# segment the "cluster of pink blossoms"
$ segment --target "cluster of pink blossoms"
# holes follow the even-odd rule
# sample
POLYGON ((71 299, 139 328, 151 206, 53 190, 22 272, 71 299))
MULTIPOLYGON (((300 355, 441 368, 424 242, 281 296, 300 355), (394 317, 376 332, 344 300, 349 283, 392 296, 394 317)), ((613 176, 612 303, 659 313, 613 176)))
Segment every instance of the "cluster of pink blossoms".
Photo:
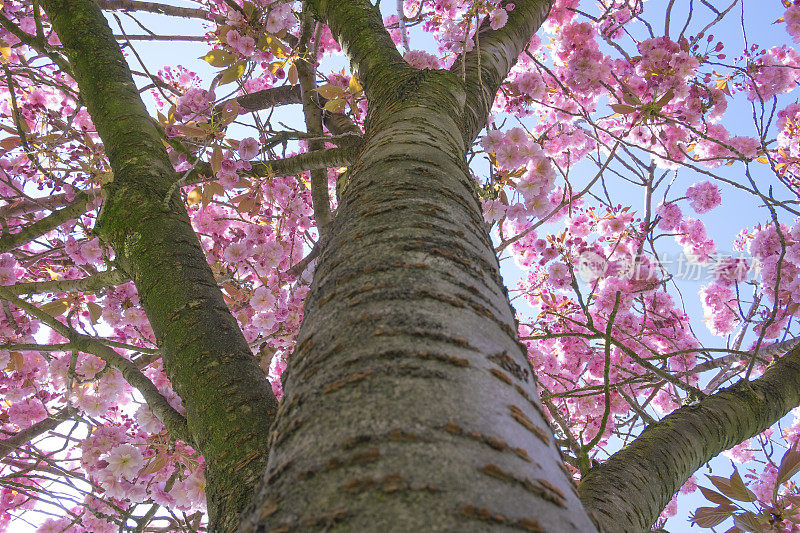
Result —
POLYGON ((718 186, 708 181, 695 184, 688 188, 686 194, 690 201, 690 205, 699 215, 707 212, 721 204, 721 197, 718 186))
POLYGON ((794 49, 785 45, 780 47, 772 47, 750 64, 748 71, 749 80, 744 84, 748 100, 766 101, 779 94, 788 92, 794 88, 800 76, 800 54, 794 49))
MULTIPOLYGON (((44 521, 40 531, 103 532, 117 531, 122 515, 144 501, 178 511, 204 511, 204 463, 195 450, 181 442, 169 443, 159 417, 132 396, 132 388, 96 355, 0 349, 0 394, 6 402, 0 410, 0 430, 9 435, 29 427, 63 407, 67 399, 94 428, 90 436, 70 452, 68 470, 91 481, 94 488, 70 510, 74 516, 44 521)), ((263 138, 247 137, 224 147, 216 179, 222 188, 209 188, 208 203, 198 203, 189 211, 214 271, 223 282, 227 303, 241 323, 279 398, 282 392, 279 378, 300 323, 307 282, 285 272, 302 258, 312 224, 310 193, 296 177, 242 180, 243 173, 252 170, 249 161, 258 156, 263 138)), ((37 303, 64 302, 53 314, 69 314, 71 326, 96 336, 99 327, 106 338, 128 345, 129 349, 115 349, 120 357, 144 361, 153 350, 156 341, 132 283, 126 283, 94 293, 48 293, 34 298, 37 303)), ((47 260, 23 267, 17 254, 0 254, 0 283, 7 285, 24 282, 77 279, 106 270, 114 252, 69 224, 43 235, 42 242, 53 249, 47 260)), ((181 124, 209 122, 216 95, 198 86, 199 78, 181 67, 162 70, 163 81, 183 94, 171 102, 153 92, 164 116, 174 104, 177 123, 164 124, 168 135, 181 142, 187 135, 181 124)), ((33 135, 47 133, 45 116, 75 116, 72 125, 95 142, 99 141, 85 110, 75 111, 75 101, 54 90, 19 92, 18 106, 33 135)), ((11 199, 31 183, 74 199, 76 190, 86 189, 87 174, 71 174, 69 183, 49 184, 19 148, 20 155, 12 153, 0 158, 0 194, 11 199)), ((66 343, 13 305, 0 313, 0 344, 66 343)), ((5 530, 10 516, 35 506, 37 501, 5 486, 0 487, 0 530, 5 530)), ((170 405, 182 414, 181 401, 165 375, 158 357, 141 367, 170 405)), ((251 54, 253 35, 234 14, 226 46, 241 57, 251 54)), ((289 4, 275 4, 268 17, 273 31, 277 32, 297 26, 289 4)), ((68 156, 86 169, 105 169, 98 161, 102 154, 80 147, 68 156)), ((192 168, 194 154, 170 153, 178 172, 192 168)), ((326 27, 321 35, 320 56, 339 49, 326 27)), ((254 89, 270 87, 274 78, 271 73, 244 85, 254 89)), ((95 210, 79 219, 78 228, 92 228, 95 210)), ((269 61, 275 58, 270 52, 254 50, 251 58, 269 61)), ((22 256, 41 252, 40 244, 22 246, 22 256)), ((23 218, 4 220, 12 229, 30 222, 23 218)), ((6 98, 0 112, 5 118, 12 115, 6 98)), ((36 461, 35 456, 19 453, 19 461, 36 461)), ((28 483, 25 478, 11 480, 18 486, 28 483)), ((227 4, 219 13, 229 12, 227 4)))
POLYGON ((800 5, 791 5, 786 10, 783 16, 787 31, 793 38, 794 42, 800 42, 800 5))
POLYGON ((519 193, 521 201, 513 204, 496 199, 483 201, 485 219, 489 222, 494 222, 506 216, 510 218, 524 218, 528 216, 543 217, 555 208, 551 194, 554 190, 555 172, 549 159, 539 145, 521 128, 513 128, 505 132, 498 130, 490 130, 481 141, 481 147, 493 157, 500 169, 520 174, 513 184, 514 189, 519 193))

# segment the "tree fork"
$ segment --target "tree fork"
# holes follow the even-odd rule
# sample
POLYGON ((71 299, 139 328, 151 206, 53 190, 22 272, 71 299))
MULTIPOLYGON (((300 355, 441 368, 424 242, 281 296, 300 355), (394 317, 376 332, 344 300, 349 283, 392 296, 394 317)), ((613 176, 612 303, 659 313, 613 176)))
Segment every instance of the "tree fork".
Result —
POLYGON ((158 133, 141 100, 123 56, 99 7, 92 0, 44 0, 42 4, 69 57, 82 97, 105 146, 114 174, 113 182, 104 187, 104 203, 94 231, 115 250, 117 264, 136 284, 140 299, 162 351, 165 370, 186 409, 189 432, 207 464, 207 498, 211 527, 217 531, 231 531, 267 461, 264 445, 277 403, 264 375, 226 305, 178 194, 168 196, 178 178, 170 163, 158 133))

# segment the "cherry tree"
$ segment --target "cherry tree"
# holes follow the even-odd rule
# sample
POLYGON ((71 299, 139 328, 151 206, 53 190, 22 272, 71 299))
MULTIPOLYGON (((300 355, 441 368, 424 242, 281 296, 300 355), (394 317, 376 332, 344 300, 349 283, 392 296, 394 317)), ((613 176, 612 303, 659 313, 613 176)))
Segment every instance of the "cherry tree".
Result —
POLYGON ((197 0, 192 6, 134 0, 0 0, 0 304, 0 531, 19 531, 26 523, 41 532, 379 530, 640 531, 662 527, 675 512, 675 494, 695 492, 711 502, 691 515, 698 527, 734 522, 729 531, 800 531, 800 493, 791 478, 800 468, 800 421, 788 413, 800 404, 800 353, 795 316, 800 309, 800 106, 793 95, 800 73, 800 4, 771 2, 773 35, 750 34, 759 14, 743 2, 604 0, 407 0, 387 7, 360 0, 197 0), (191 41, 213 75, 197 75, 189 63, 161 65, 141 48, 158 42, 169 62, 171 45, 191 41), (722 452, 739 465, 730 476, 692 474, 722 452))

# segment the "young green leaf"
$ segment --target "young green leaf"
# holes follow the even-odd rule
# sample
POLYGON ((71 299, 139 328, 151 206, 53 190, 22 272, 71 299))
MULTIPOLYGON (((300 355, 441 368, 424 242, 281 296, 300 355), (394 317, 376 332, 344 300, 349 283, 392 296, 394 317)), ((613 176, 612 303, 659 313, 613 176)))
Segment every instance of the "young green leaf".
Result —
POLYGON ((238 57, 236 54, 220 49, 210 50, 205 56, 199 58, 204 60, 212 66, 217 67, 227 67, 234 64, 238 57))

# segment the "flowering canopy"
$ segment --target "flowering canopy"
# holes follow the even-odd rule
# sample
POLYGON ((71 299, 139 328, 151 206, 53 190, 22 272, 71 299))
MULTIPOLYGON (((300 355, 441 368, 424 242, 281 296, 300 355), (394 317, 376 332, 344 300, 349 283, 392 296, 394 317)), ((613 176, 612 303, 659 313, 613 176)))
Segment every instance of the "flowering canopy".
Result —
MULTIPOLYGON (((519 312, 519 334, 539 381, 542 401, 575 479, 678 405, 697 401, 741 377, 753 378, 795 345, 800 295, 800 106, 793 95, 800 78, 800 55, 788 41, 800 42, 800 6, 774 1, 776 43, 741 45, 735 30, 748 34, 751 14, 736 0, 727 9, 704 2, 686 14, 655 9, 635 0, 556 0, 541 35, 533 37, 491 104, 489 124, 470 153, 476 190, 499 257, 511 258, 521 273, 512 293, 519 312), (740 212, 735 221, 726 219, 727 236, 715 224, 732 203, 740 212)), ((185 408, 163 370, 159 348, 136 289, 117 264, 114 252, 93 233, 105 186, 114 180, 104 146, 80 95, 58 37, 36 3, 0 0, 0 94, 0 299, 0 531, 12 531, 26 518, 45 531, 103 532, 157 524, 171 531, 195 531, 205 525, 205 462, 179 430, 185 408)), ((107 13, 144 92, 178 177, 172 193, 182 199, 228 305, 279 400, 282 395, 281 375, 292 352, 317 254, 359 144, 369 106, 357 75, 328 67, 342 51, 327 27, 302 14, 299 2, 202 0, 192 9, 163 5, 158 16, 203 20, 203 36, 133 35, 116 13, 122 10, 133 20, 153 9, 135 1, 98 1, 107 13), (152 71, 136 52, 138 40, 198 40, 215 75, 205 78, 178 64, 152 71), (274 107, 298 103, 314 92, 303 132, 271 114, 274 107)), ((409 65, 419 69, 458 68, 462 52, 480 48, 480 28, 503 29, 516 6, 508 1, 408 0, 383 22, 409 65)), ((797 447, 800 417, 729 450, 729 457, 742 464, 757 511, 743 509, 717 493, 722 511, 698 511, 693 520, 708 528, 734 514, 739 527, 800 529, 799 500, 778 450, 797 447)), ((681 492, 695 492, 698 480, 690 479, 681 492)), ((661 518, 675 514, 674 499, 661 518)))

